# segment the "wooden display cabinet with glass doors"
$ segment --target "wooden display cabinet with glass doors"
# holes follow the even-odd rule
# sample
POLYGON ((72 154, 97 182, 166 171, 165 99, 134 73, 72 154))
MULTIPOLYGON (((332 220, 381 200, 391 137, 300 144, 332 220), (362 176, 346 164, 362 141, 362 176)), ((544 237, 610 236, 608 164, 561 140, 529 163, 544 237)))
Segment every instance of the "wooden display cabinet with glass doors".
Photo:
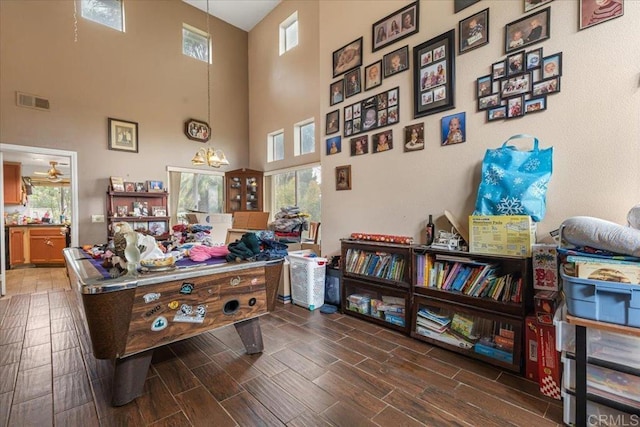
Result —
POLYGON ((226 212, 231 213, 245 211, 254 211, 259 212, 263 211, 263 173, 259 171, 244 168, 225 173, 226 189, 226 212))

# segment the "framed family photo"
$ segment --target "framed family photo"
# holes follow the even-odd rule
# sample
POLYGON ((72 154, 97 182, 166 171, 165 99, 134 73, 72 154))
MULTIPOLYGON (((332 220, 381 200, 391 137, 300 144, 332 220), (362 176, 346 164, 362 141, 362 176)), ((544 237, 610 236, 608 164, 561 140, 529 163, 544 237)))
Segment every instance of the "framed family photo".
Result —
POLYGON ((601 23, 623 16, 624 12, 624 0, 580 0, 580 18, 579 29, 582 30, 601 23))
POLYGON ((350 148, 351 156, 356 156, 366 154, 369 152, 368 135, 363 135, 353 138, 351 138, 350 143, 350 148))
POLYGON ((420 117, 454 108, 455 72, 455 29, 444 33, 413 48, 414 64, 414 118, 420 117), (424 58, 430 58, 431 62, 421 60, 424 58))
POLYGON ((384 65, 384 78, 387 78, 393 75, 407 70, 409 66, 409 51, 408 45, 384 55, 383 59, 384 65))
POLYGON ((335 110, 326 114, 326 127, 325 134, 328 135, 339 132, 340 128, 340 110, 335 110))
POLYGON ((417 1, 396 11, 373 24, 372 29, 372 51, 374 52, 418 32, 419 30, 419 2, 417 1))
POLYGON ((347 165, 341 166, 336 167, 336 190, 351 190, 351 165, 347 165))
POLYGON ((419 123, 404 127, 404 152, 416 151, 424 149, 424 123, 419 123))
POLYGON ((188 139, 201 142, 207 142, 210 138, 211 133, 211 129, 208 123, 194 119, 190 119, 185 122, 184 131, 188 139))
POLYGON ((357 94, 361 92, 361 72, 360 68, 358 68, 353 70, 346 73, 344 78, 345 94, 347 98, 357 94))
POLYGON ((336 154, 341 152, 341 136, 336 136, 326 140, 327 147, 326 148, 326 153, 327 155, 331 155, 336 154))
POLYGON ((138 152, 138 123, 112 118, 108 118, 108 149, 117 151, 138 152))
POLYGON ((358 39, 353 41, 339 49, 333 52, 333 76, 334 78, 348 71, 361 66, 362 64, 363 40, 362 36, 358 39))
POLYGON ((459 21, 459 46, 458 50, 459 54, 465 53, 469 51, 485 45, 489 43, 489 8, 488 8, 463 20, 459 21))
POLYGON ((383 61, 379 60, 370 65, 365 67, 365 91, 372 89, 382 84, 382 62, 383 61))
POLYGON ((550 6, 539 11, 519 19, 510 23, 505 26, 505 53, 513 52, 522 48, 542 41, 550 38, 550 6))
POLYGON ((452 115, 446 116, 441 119, 441 136, 442 146, 462 143, 466 141, 466 112, 462 112, 452 115))
POLYGON ((336 105, 344 100, 344 81, 345 80, 341 79, 335 82, 330 85, 330 106, 336 105))

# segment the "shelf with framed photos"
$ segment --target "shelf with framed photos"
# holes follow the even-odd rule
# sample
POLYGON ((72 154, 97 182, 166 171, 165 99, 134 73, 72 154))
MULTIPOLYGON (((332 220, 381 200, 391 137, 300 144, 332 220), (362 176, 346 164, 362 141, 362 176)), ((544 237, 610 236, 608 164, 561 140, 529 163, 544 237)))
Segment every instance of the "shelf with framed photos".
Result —
POLYGON ((412 337, 455 351, 517 373, 522 373, 523 335, 526 314, 533 306, 532 272, 531 259, 506 256, 486 255, 432 248, 427 246, 413 246, 412 251, 413 275, 412 279, 413 304, 410 328, 412 337))
POLYGON ((342 312, 404 333, 408 335, 410 330, 408 321, 411 317, 411 246, 407 245, 347 239, 343 239, 341 243, 342 270, 343 278, 342 284, 341 307, 342 312))
POLYGON ((163 240, 168 238, 170 234, 170 218, 168 214, 168 192, 164 191, 113 191, 112 187, 109 187, 107 193, 107 229, 109 241, 113 236, 113 224, 120 222, 128 222, 134 230, 144 234, 152 235, 158 240, 163 240))
POLYGON ((263 172, 244 168, 231 171, 225 173, 226 191, 226 213, 232 213, 242 211, 255 211, 259 212, 263 211, 263 172))

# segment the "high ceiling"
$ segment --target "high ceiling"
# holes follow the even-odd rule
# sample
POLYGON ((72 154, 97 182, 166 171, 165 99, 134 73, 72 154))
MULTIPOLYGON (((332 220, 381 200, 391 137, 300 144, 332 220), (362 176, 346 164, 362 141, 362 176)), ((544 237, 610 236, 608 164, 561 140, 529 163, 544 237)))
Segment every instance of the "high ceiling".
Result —
POLYGON ((209 13, 214 16, 230 24, 248 32, 279 4, 281 0, 183 0, 185 2, 201 10, 206 12, 207 8, 207 1, 209 2, 209 13))

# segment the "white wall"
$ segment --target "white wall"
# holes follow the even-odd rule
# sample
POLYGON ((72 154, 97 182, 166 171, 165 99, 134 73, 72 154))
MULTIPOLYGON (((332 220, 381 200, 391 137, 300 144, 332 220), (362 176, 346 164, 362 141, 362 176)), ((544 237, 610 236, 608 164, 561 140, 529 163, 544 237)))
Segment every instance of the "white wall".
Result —
POLYGON ((627 212, 640 198, 640 47, 640 1, 626 1, 624 16, 578 32, 578 0, 558 0, 551 2, 551 38, 525 49, 543 48, 544 55, 563 52, 562 92, 548 97, 548 111, 512 120, 487 123, 485 112, 476 112, 475 84, 477 78, 490 73, 492 63, 504 58, 504 25, 524 16, 523 1, 483 0, 457 14, 453 14, 453 1, 424 1, 420 2, 420 33, 371 53, 371 24, 409 3, 391 1, 362 2, 358 1, 320 2, 320 70, 322 117, 337 106, 329 107, 328 87, 332 81, 331 66, 332 52, 361 36, 365 37, 363 67, 381 58, 384 54, 408 44, 410 49, 455 27, 457 34, 458 22, 486 8, 490 8, 490 41, 488 45, 456 57, 456 86, 455 109, 413 120, 413 69, 384 80, 382 86, 348 99, 340 108, 386 89, 400 85, 400 124, 391 127, 396 142, 401 139, 403 126, 424 121, 426 146, 422 151, 405 153, 397 146, 389 152, 350 158, 347 138, 343 138, 343 150, 340 154, 322 157, 323 255, 339 253, 339 240, 355 232, 383 233, 413 236, 418 242, 428 214, 435 214, 437 230, 451 227, 442 214, 446 208, 464 221, 473 210, 482 160, 486 148, 495 148, 511 135, 526 133, 538 136, 543 147, 554 146, 554 171, 548 190, 547 215, 539 225, 538 239, 543 238, 571 215, 589 215, 625 224, 627 212), (439 141, 440 117, 463 111, 467 113, 467 142, 441 148, 439 141), (352 191, 335 191, 335 166, 352 164, 352 191))

